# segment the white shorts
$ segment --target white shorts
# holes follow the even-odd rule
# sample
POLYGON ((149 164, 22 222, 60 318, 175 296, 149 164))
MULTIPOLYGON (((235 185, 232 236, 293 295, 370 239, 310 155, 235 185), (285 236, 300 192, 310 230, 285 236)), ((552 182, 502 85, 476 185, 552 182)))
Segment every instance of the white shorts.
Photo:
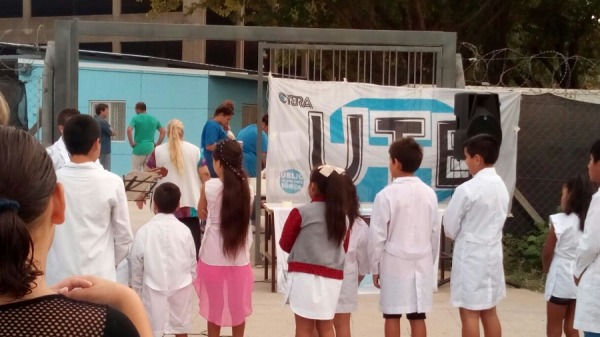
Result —
POLYGON ((193 283, 183 288, 172 291, 160 291, 154 290, 144 285, 142 291, 142 300, 148 314, 153 330, 154 336, 162 336, 165 334, 181 334, 191 332, 192 327, 193 297, 196 296, 193 283))
POLYGON ((288 282, 286 292, 286 303, 289 303, 292 310, 295 314, 308 319, 325 320, 330 320, 334 318, 343 280, 338 280, 300 272, 288 272, 288 282))

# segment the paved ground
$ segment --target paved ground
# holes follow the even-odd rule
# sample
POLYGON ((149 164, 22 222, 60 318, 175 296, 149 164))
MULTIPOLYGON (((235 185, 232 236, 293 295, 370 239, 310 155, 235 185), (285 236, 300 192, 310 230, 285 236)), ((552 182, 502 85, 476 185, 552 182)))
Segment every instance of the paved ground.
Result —
MULTIPOLYGON (((246 337, 294 337, 294 318, 290 308, 282 305, 282 295, 270 293, 270 283, 263 281, 263 268, 253 268, 256 281, 253 296, 253 303, 254 311, 247 321, 246 332, 246 337)), ((543 294, 509 287, 507 297, 498 307, 504 337, 528 337, 545 335, 545 302, 543 298, 543 294)), ((427 315, 428 336, 460 336, 460 320, 457 309, 452 308, 448 305, 449 295, 449 285, 443 285, 434 296, 434 310, 427 315)), ((378 295, 359 295, 359 310, 353 314, 352 323, 353 336, 362 337, 383 336, 383 320, 378 310, 378 295)), ((142 225, 152 217, 152 213, 147 209, 140 211, 134 205, 130 204, 131 221, 134 232, 142 225)), ((205 335, 206 321, 201 317, 195 314, 193 330, 191 336, 205 335)), ((403 336, 409 336, 408 322, 403 318, 401 323, 403 336)), ((222 336, 231 336, 231 330, 226 328, 222 332, 222 336)))

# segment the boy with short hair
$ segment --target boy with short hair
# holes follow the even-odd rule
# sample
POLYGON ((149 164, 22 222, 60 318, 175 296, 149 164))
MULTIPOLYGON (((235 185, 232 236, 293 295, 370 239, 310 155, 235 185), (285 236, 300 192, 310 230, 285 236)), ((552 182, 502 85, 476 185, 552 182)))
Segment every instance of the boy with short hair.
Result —
POLYGON ((400 317, 406 313, 411 327, 411 337, 426 337, 425 313, 431 311, 434 281, 433 265, 438 249, 440 226, 436 193, 431 188, 414 175, 423 160, 423 151, 413 138, 404 138, 393 143, 389 148, 390 160, 389 169, 394 181, 376 195, 371 216, 368 249, 374 285, 381 289, 380 300, 380 309, 385 319, 385 337, 400 337, 400 317))
POLYGON ((474 178, 462 184, 456 189, 443 217, 445 235, 455 241, 452 261, 450 302, 452 306, 459 307, 463 337, 479 336, 479 322, 481 319, 485 337, 501 337, 501 326, 496 311, 496 306, 506 294, 503 264, 502 239, 502 231, 508 212, 509 194, 504 183, 493 167, 499 156, 500 143, 494 138, 486 133, 469 138, 464 145, 464 151, 469 172, 474 178))
POLYGON ((61 136, 55 143, 47 148, 47 151, 50 156, 52 160, 55 171, 59 170, 61 168, 70 162, 70 156, 63 139, 64 127, 68 119, 81 113, 78 110, 73 108, 66 108, 59 113, 57 117, 57 128, 61 136))
POLYGON ((157 187, 154 193, 154 210, 156 214, 152 220, 138 230, 130 255, 132 274, 132 287, 141 297, 151 322, 155 336, 163 336, 163 334, 174 334, 178 337, 184 337, 191 330, 194 292, 193 281, 196 276, 196 251, 194 241, 189 228, 179 221, 173 214, 179 206, 181 195, 180 189, 174 183, 164 183, 157 187))
POLYGON ((116 281, 116 266, 126 258, 133 238, 129 220, 128 207, 124 185, 122 178, 105 170, 96 163, 100 153, 100 128, 92 116, 79 114, 71 117, 65 124, 63 136, 66 147, 70 154, 70 162, 57 171, 57 181, 64 186, 66 207, 64 224, 56 227, 55 237, 47 259, 46 279, 50 285, 70 276, 90 274, 116 281))
MULTIPOLYGON (((574 272, 575 282, 578 283, 577 300, 577 305, 575 311, 574 328, 584 331, 584 337, 595 337, 600 336, 600 293, 598 290, 598 282, 600 275, 600 190, 593 195, 585 221, 584 232, 580 239, 575 262, 574 272)), ((588 173, 591 181, 595 183, 600 183, 600 140, 597 140, 592 146, 590 152, 590 160, 588 164, 588 173)))

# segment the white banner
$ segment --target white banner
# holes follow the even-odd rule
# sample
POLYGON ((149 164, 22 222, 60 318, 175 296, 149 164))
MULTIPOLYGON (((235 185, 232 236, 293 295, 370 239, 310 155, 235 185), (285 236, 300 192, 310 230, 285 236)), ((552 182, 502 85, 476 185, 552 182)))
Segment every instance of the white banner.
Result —
MULTIPOLYGON (((356 184, 361 202, 372 202, 376 194, 390 182, 388 147, 394 140, 404 136, 414 137, 424 150, 424 160, 416 175, 435 190, 441 203, 450 196, 454 188, 469 178, 465 163, 454 160, 452 146, 455 117, 453 111, 455 94, 470 91, 457 89, 389 87, 357 83, 331 82, 313 82, 269 77, 269 145, 267 163, 267 201, 271 203, 287 202, 304 203, 309 201, 307 190, 311 168, 325 163, 345 168, 356 184)), ((520 93, 493 91, 499 94, 503 137, 500 156, 496 168, 512 195, 516 179, 517 134, 520 109, 520 93)))

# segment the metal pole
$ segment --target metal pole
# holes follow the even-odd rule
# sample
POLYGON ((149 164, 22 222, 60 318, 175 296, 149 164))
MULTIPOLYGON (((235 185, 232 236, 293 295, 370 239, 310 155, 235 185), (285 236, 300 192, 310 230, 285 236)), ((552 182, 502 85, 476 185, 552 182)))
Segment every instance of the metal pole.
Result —
MULTIPOLYGON (((55 60, 55 78, 54 115, 53 125, 57 124, 57 113, 69 107, 78 108, 78 80, 79 58, 78 50, 79 42, 79 20, 76 19, 71 21, 56 21, 55 28, 56 47, 55 60)), ((53 141, 58 139, 57 134, 53 134, 53 141)))
POLYGON ((42 114, 42 143, 44 146, 48 146, 52 144, 54 137, 55 128, 53 122, 54 121, 53 114, 54 80, 54 69, 55 47, 55 41, 48 41, 44 62, 43 77, 42 114))
MULTIPOLYGON (((253 204, 255 217, 254 222, 255 233, 254 238, 254 243, 255 265, 259 265, 261 258, 261 252, 260 248, 261 244, 261 184, 262 160, 258 159, 262 157, 262 129, 260 128, 262 121, 263 110, 262 106, 263 102, 263 87, 264 75, 263 71, 264 61, 263 57, 264 49, 264 43, 259 41, 258 50, 258 77, 256 113, 256 125, 257 129, 256 148, 257 157, 256 166, 256 170, 257 174, 256 179, 255 195, 253 204)), ((267 261, 266 258, 263 262, 266 269, 267 261)))

